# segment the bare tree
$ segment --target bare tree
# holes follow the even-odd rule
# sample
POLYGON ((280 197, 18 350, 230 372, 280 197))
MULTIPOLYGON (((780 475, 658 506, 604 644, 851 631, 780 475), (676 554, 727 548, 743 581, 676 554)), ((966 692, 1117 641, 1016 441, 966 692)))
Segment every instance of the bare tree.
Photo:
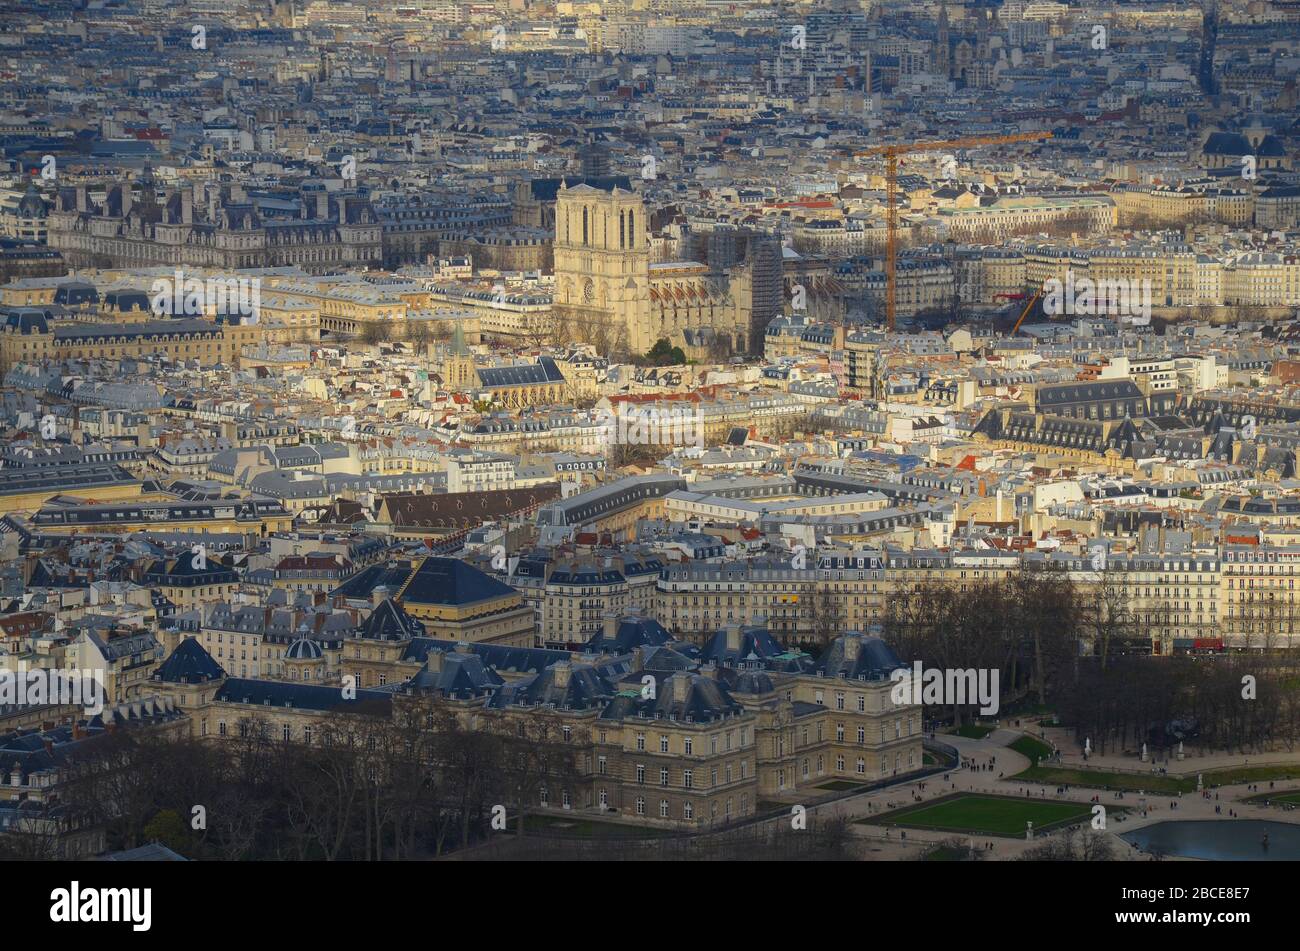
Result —
POLYGON ((823 649, 844 632, 845 620, 842 602, 829 588, 811 585, 811 594, 808 600, 811 612, 811 630, 813 645, 818 650, 823 649))
POLYGON ((1107 561, 1100 569, 1093 572, 1092 590, 1085 617, 1084 624, 1103 671, 1109 662, 1112 648, 1117 642, 1127 642, 1142 628, 1131 607, 1132 597, 1124 582, 1124 576, 1107 561))
POLYGON ((319 746, 313 746, 304 758, 289 785, 288 821, 297 834, 309 841, 327 862, 342 858, 356 814, 362 807, 361 778, 353 744, 349 739, 347 723, 337 722, 322 725, 319 746))
POLYGON ((517 831, 521 838, 525 833, 526 813, 545 796, 548 800, 556 793, 574 795, 577 776, 573 730, 560 715, 536 710, 525 717, 500 720, 497 724, 503 745, 501 761, 505 788, 512 798, 517 831))
POLYGON ((392 335, 392 326, 385 320, 368 320, 363 323, 360 336, 363 343, 370 346, 376 346, 391 339, 392 335))
POLYGON ((407 320, 406 325, 406 338, 418 352, 422 352, 429 344, 433 338, 433 332, 428 320, 407 320))

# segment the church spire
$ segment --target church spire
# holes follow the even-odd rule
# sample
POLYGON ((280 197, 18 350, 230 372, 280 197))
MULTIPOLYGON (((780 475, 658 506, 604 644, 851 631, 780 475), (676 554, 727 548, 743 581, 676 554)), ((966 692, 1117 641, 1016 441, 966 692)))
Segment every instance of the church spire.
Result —
POLYGON ((451 339, 451 354, 458 356, 470 356, 465 340, 462 323, 460 320, 456 320, 451 339))

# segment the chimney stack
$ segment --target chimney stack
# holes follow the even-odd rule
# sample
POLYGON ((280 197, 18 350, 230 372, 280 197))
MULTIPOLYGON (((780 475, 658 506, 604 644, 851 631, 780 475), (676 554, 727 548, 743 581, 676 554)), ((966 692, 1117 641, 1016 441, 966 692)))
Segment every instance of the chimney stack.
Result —
POLYGON ((326 220, 329 216, 329 197, 326 192, 322 191, 315 194, 315 218, 318 220, 326 220))
POLYGON ((186 224, 193 224, 193 187, 188 184, 182 187, 180 194, 180 205, 181 223, 186 224))
POLYGON ((675 703, 686 703, 689 694, 691 683, 691 674, 684 672, 678 672, 672 676, 672 698, 675 703))
POLYGON ((743 642, 742 633, 742 628, 739 622, 729 622, 726 626, 726 646, 728 651, 739 651, 743 642))
POLYGON ((444 652, 440 649, 432 649, 427 653, 426 665, 428 670, 434 673, 441 672, 443 666, 444 652))
POLYGON ((620 625, 620 620, 618 614, 614 612, 607 612, 603 618, 603 635, 605 639, 612 641, 617 635, 618 629, 620 625))
POLYGON ((851 662, 856 661, 860 653, 861 643, 860 637, 855 633, 847 633, 843 635, 844 648, 843 651, 845 662, 851 662))
POLYGON ((559 661, 551 666, 553 673, 553 683, 555 687, 562 689, 567 688, 572 671, 572 667, 570 661, 559 661))

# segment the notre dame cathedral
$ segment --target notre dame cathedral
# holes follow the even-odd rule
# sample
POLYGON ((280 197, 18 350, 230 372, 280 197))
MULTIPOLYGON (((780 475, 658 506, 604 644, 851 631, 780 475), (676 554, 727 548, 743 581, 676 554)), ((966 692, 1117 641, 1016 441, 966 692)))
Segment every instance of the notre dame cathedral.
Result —
POLYGON ((703 336, 727 351, 744 352, 750 342, 751 298, 744 276, 720 273, 699 262, 651 263, 646 205, 640 194, 615 186, 605 190, 583 183, 570 188, 562 184, 557 196, 555 215, 554 266, 556 284, 553 311, 558 330, 572 339, 595 344, 609 354, 645 353, 661 338, 692 350, 703 336))

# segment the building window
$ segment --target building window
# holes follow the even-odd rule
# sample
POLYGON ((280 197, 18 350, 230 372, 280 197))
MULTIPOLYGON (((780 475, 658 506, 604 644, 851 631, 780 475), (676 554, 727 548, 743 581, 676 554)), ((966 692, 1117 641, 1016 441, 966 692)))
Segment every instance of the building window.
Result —
POLYGON ((683 815, 684 819, 689 820, 693 819, 693 804, 689 802, 685 802, 683 805, 683 815))
POLYGON ((669 753, 669 740, 667 736, 660 736, 660 753, 669 753))
POLYGON ((683 788, 692 788, 693 784, 693 770, 689 769, 685 769, 683 772, 683 788))
POLYGON ((660 818, 669 818, 669 804, 668 800, 660 800, 659 813, 660 818))
POLYGON ((638 784, 644 784, 645 780, 645 766, 639 763, 636 767, 636 780, 638 784))
POLYGON ((636 814, 640 816, 645 816, 645 799, 642 797, 636 797, 635 804, 636 814))
POLYGON ((660 768, 660 785, 666 787, 669 782, 669 770, 666 768, 660 768))

